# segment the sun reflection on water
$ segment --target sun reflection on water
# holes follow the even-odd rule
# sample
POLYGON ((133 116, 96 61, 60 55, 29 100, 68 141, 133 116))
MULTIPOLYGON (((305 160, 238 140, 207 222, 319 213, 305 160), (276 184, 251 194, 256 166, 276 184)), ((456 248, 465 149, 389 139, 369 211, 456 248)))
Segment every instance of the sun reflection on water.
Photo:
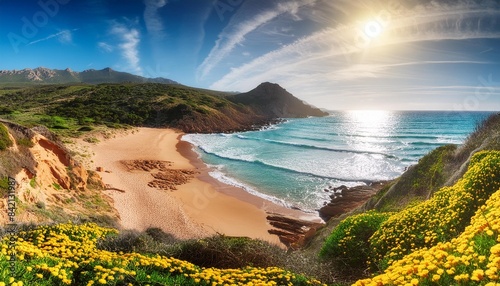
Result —
POLYGON ((387 140, 388 135, 393 133, 397 120, 395 120, 395 113, 391 111, 377 110, 356 110, 347 112, 346 114, 349 118, 348 122, 351 122, 347 127, 346 133, 352 135, 350 145, 356 149, 360 149, 378 152, 385 151, 385 143, 381 140, 387 140))

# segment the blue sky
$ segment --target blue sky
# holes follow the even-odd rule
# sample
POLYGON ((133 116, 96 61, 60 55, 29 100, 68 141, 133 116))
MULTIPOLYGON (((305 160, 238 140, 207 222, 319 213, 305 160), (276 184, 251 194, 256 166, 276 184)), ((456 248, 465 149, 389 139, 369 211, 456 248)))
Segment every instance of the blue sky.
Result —
POLYGON ((491 0, 472 1, 360 0, 83 0, 0 0, 0 68, 5 70, 42 67, 80 71, 107 67, 148 77, 166 77, 186 85, 228 91, 247 91, 266 81, 277 83, 299 98, 316 106, 334 110, 350 109, 433 110, 500 110, 500 2, 491 0))

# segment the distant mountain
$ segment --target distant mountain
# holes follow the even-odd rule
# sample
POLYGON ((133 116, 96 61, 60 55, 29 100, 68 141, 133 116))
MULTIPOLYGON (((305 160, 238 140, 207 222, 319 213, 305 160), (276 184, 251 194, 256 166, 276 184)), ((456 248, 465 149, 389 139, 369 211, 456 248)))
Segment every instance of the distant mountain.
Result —
POLYGON ((51 69, 40 67, 35 69, 11 70, 0 70, 0 83, 20 83, 51 84, 84 83, 96 84, 105 83, 154 83, 175 84, 178 83, 170 79, 160 78, 147 78, 135 75, 129 73, 116 71, 110 68, 107 68, 100 70, 89 69, 82 72, 75 72, 68 68, 64 70, 51 69))
POLYGON ((235 103, 240 103, 250 107, 258 114, 271 118, 298 118, 312 116, 317 116, 319 117, 328 115, 328 113, 324 112, 319 109, 307 104, 299 99, 295 97, 279 85, 274 83, 265 82, 261 84, 254 89, 248 92, 229 96, 226 98, 235 103))

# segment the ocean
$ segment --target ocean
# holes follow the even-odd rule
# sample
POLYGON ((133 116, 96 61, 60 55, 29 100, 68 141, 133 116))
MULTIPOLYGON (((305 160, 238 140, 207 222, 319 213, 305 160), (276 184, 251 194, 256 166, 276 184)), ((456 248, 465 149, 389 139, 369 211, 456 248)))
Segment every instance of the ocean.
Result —
POLYGON ((282 122, 257 131, 243 132, 228 134, 188 134, 183 136, 183 140, 191 143, 203 161, 212 168, 210 175, 225 183, 243 188, 248 192, 288 207, 294 207, 313 212, 321 207, 329 198, 324 189, 331 186, 336 187, 341 185, 352 186, 366 184, 374 181, 394 179, 403 173, 407 167, 417 163, 419 159, 437 147, 447 144, 462 144, 469 134, 473 132, 478 123, 487 118, 492 112, 382 111, 346 111, 344 112, 331 112, 329 116, 320 118, 286 119, 282 122))

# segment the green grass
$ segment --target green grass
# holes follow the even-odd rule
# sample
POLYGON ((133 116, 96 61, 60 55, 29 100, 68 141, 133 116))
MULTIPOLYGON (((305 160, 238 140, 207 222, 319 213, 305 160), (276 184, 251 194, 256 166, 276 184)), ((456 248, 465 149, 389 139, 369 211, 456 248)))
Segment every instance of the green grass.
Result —
POLYGON ((383 212, 400 211, 413 202, 425 200, 433 193, 443 186, 448 175, 446 171, 447 162, 451 161, 454 153, 457 147, 454 145, 444 145, 430 152, 419 160, 418 164, 411 167, 402 175, 387 189, 382 193, 378 194, 379 201, 376 205, 376 209, 383 212))

